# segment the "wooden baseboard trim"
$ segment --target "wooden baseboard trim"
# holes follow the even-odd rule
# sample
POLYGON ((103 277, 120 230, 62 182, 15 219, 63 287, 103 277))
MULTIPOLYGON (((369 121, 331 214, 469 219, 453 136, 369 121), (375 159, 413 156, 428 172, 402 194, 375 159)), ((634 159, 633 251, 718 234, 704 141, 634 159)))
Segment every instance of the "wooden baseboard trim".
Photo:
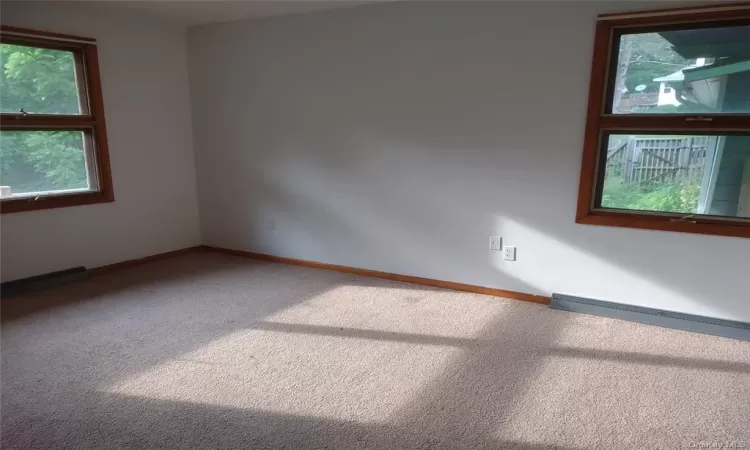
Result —
POLYGON ((89 276, 96 276, 120 270, 138 266, 148 263, 170 258, 201 250, 202 246, 195 246, 177 250, 135 259, 123 261, 107 265, 88 269, 89 276))
POLYGON ((397 274, 318 262, 251 252, 203 245, 199 248, 203 250, 267 261, 341 272, 389 280, 404 282, 440 288, 488 295, 543 304, 550 304, 550 297, 492 288, 427 278, 397 274))
MULTIPOLYGON (((15 296, 7 296, 4 289, 0 298, 2 305, 0 312, 0 322, 14 319, 81 300, 77 297, 39 296, 33 295, 45 289, 58 287, 71 282, 76 282, 84 280, 88 277, 94 277, 155 262, 202 250, 200 246, 186 248, 131 260, 123 261, 103 266, 87 269, 83 267, 76 268, 51 274, 43 274, 30 279, 40 278, 44 280, 47 276, 71 273, 74 275, 64 277, 66 279, 45 280, 44 283, 15 296)), ((14 282, 30 280, 16 280, 14 282)))

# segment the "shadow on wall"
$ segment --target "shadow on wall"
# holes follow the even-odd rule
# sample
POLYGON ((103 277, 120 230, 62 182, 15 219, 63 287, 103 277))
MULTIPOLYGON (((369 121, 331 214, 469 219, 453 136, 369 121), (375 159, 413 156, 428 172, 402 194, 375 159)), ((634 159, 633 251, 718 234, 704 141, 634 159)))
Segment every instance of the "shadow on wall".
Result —
MULTIPOLYGON (((453 97, 434 83, 422 88, 390 86, 401 100, 398 116, 410 119, 396 122, 390 110, 379 104, 360 111, 353 104, 366 101, 355 92, 345 98, 330 95, 323 100, 326 110, 350 112, 345 116, 306 119, 306 127, 288 128, 283 141, 276 143, 251 175, 254 187, 248 195, 257 236, 245 236, 242 241, 247 248, 280 255, 545 295, 558 292, 739 320, 750 320, 746 291, 737 286, 744 277, 746 240, 578 225, 574 223, 582 131, 549 120, 542 130, 511 128, 502 117, 502 100, 497 92, 476 105, 473 98, 453 97), (519 245, 518 265, 486 263, 487 238, 491 234, 503 235, 509 245, 519 245), (270 231, 257 221, 270 217, 278 218, 279 229, 270 231), (424 98, 452 106, 424 111, 424 98), (700 261, 699 254, 712 255, 714 262, 700 261)), ((549 114, 570 114, 553 108, 553 112, 515 111, 515 123, 538 123, 549 114)), ((295 123, 294 113, 285 113, 283 121, 295 123)))
MULTIPOLYGON (((410 197, 408 186, 402 186, 404 193, 402 197, 374 198, 353 183, 347 186, 334 186, 326 169, 318 172, 300 167, 284 169, 286 175, 298 181, 305 177, 311 182, 285 190, 273 181, 279 179, 270 174, 259 174, 254 178, 255 186, 248 195, 257 217, 275 217, 276 229, 270 229, 267 223, 254 223, 240 241, 245 248, 260 252, 348 266, 499 288, 508 288, 527 293, 543 293, 542 289, 524 281, 514 274, 499 272, 493 267, 487 266, 478 270, 471 262, 479 235, 484 248, 486 230, 490 229, 492 223, 486 219, 474 223, 457 214, 444 216, 445 208, 441 203, 439 191, 435 196, 425 195, 424 200, 411 204, 403 200, 410 197), (464 230, 474 227, 474 235, 451 236, 453 230, 464 230), (418 216, 418 223, 410 223, 403 219, 418 216), (417 235, 412 232, 415 228, 424 230, 424 234, 417 235)), ((237 246, 235 241, 222 243, 228 247, 237 246)), ((393 189, 396 181, 386 183, 393 189)))
POLYGON ((578 225, 574 224, 590 64, 591 45, 596 14, 607 8, 596 2, 550 2, 532 7, 521 2, 435 2, 428 5, 405 2, 330 13, 259 21, 256 28, 234 23, 198 31, 194 58, 202 63, 191 69, 212 96, 196 109, 203 128, 197 129, 201 177, 203 234, 211 244, 332 263, 546 295, 557 292, 739 320, 750 320, 746 286, 742 286, 749 244, 747 240, 578 225), (487 256, 487 240, 500 218, 528 228, 529 241, 507 233, 506 243, 520 247, 516 265, 496 264, 487 256), (561 46, 550 45, 550 35, 529 30, 528 23, 535 23, 534 30, 554 30, 561 46), (234 38, 244 43, 216 53, 210 49, 234 38), (546 253, 546 243, 558 249, 546 253))
MULTIPOLYGON (((535 168, 526 168, 518 155, 540 151, 523 145, 521 136, 512 149, 494 155, 488 142, 469 147, 470 142, 456 143, 456 155, 443 148, 426 149, 432 142, 418 147, 407 142, 375 145, 364 142, 356 147, 363 160, 344 167, 345 158, 322 162, 311 155, 332 155, 309 144, 289 152, 281 150, 264 171, 253 174, 254 186, 247 195, 255 217, 241 241, 244 248, 279 255, 544 295, 557 292, 732 319, 750 320, 747 298, 736 285, 744 276, 742 246, 748 244, 739 239, 587 226, 574 223, 578 165, 549 158, 535 168), (519 245, 519 262, 508 264, 493 252, 487 256, 487 238, 490 234, 503 236, 507 245, 519 245), (697 260, 701 248, 710 254, 725 255, 717 264, 697 260), (568 167, 564 190, 554 181, 562 176, 552 168, 563 168, 568 167), (458 173, 475 174, 459 183, 444 182, 458 173), (273 216, 276 229, 271 229, 261 219, 273 216)), ((324 147, 347 152, 350 148, 330 143, 324 147)), ((223 243, 227 247, 237 246, 236 241, 223 243)))
MULTIPOLYGON (((746 243, 742 238, 726 238, 675 233, 615 229, 571 224, 569 231, 563 234, 559 227, 552 227, 540 212, 535 215, 530 212, 527 216, 518 218, 497 218, 497 229, 537 244, 536 271, 546 275, 538 281, 550 292, 558 292, 573 295, 590 296, 668 310, 686 310, 695 314, 738 320, 750 321, 750 297, 738 285, 746 276, 746 253, 741 250, 746 243), (705 252, 718 253, 710 247, 710 240, 727 249, 724 260, 712 262, 701 258, 700 245, 705 246, 705 252), (670 240, 675 244, 659 248, 657 243, 642 243, 637 240, 642 234, 663 235, 663 241, 670 240), (569 258, 577 258, 577 266, 573 278, 570 269, 562 271, 557 261, 564 261, 569 258), (622 292, 626 289, 629 294, 623 298, 622 292)), ((494 265, 531 283, 535 273, 523 273, 495 258, 494 265)))

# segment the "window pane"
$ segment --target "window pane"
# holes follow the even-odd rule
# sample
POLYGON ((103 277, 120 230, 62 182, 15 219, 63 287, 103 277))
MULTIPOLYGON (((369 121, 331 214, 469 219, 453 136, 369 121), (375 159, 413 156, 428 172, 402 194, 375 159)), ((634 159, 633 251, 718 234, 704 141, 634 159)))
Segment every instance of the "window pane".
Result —
POLYGON ((22 108, 25 112, 40 114, 81 114, 78 89, 73 52, 0 43, 0 113, 18 113, 22 108))
POLYGON ((625 34, 620 37, 617 64, 609 83, 614 83, 611 112, 615 114, 691 114, 750 113, 750 26, 735 26, 731 27, 676 30, 651 33, 625 34))
POLYGON ((79 131, 0 131, 0 187, 3 197, 32 196, 41 193, 62 193, 72 190, 96 190, 96 180, 91 179, 87 168, 84 133, 79 131))
POLYGON ((750 217, 750 136, 664 135, 639 135, 611 134, 606 141, 606 161, 603 186, 599 206, 603 208, 674 213, 688 215, 699 214, 734 217, 750 217))

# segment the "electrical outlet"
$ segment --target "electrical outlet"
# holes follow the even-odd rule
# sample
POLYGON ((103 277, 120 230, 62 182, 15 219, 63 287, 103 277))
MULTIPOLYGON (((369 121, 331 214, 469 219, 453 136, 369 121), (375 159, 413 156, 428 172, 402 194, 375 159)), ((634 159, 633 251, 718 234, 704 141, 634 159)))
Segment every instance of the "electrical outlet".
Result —
POLYGON ((499 236, 490 236, 490 250, 500 251, 501 249, 502 238, 499 236))
POLYGON ((505 246, 504 248, 503 246, 503 259, 507 261, 515 261, 516 259, 516 247, 509 246, 505 246))

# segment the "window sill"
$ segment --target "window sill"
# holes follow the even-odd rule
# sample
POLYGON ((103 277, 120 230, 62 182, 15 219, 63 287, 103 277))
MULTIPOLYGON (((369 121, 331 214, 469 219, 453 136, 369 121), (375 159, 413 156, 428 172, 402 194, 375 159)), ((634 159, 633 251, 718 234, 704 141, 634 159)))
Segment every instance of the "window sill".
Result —
POLYGON ((64 194, 51 195, 35 199, 27 197, 21 198, 3 198, 0 202, 0 213, 4 214, 22 212, 51 209, 114 202, 114 197, 111 193, 99 192, 84 192, 86 193, 64 194))
POLYGON ((595 210, 576 217, 576 223, 583 224, 666 231, 750 238, 750 221, 744 220, 727 220, 699 217, 682 220, 677 216, 669 216, 654 214, 613 211, 595 210))

